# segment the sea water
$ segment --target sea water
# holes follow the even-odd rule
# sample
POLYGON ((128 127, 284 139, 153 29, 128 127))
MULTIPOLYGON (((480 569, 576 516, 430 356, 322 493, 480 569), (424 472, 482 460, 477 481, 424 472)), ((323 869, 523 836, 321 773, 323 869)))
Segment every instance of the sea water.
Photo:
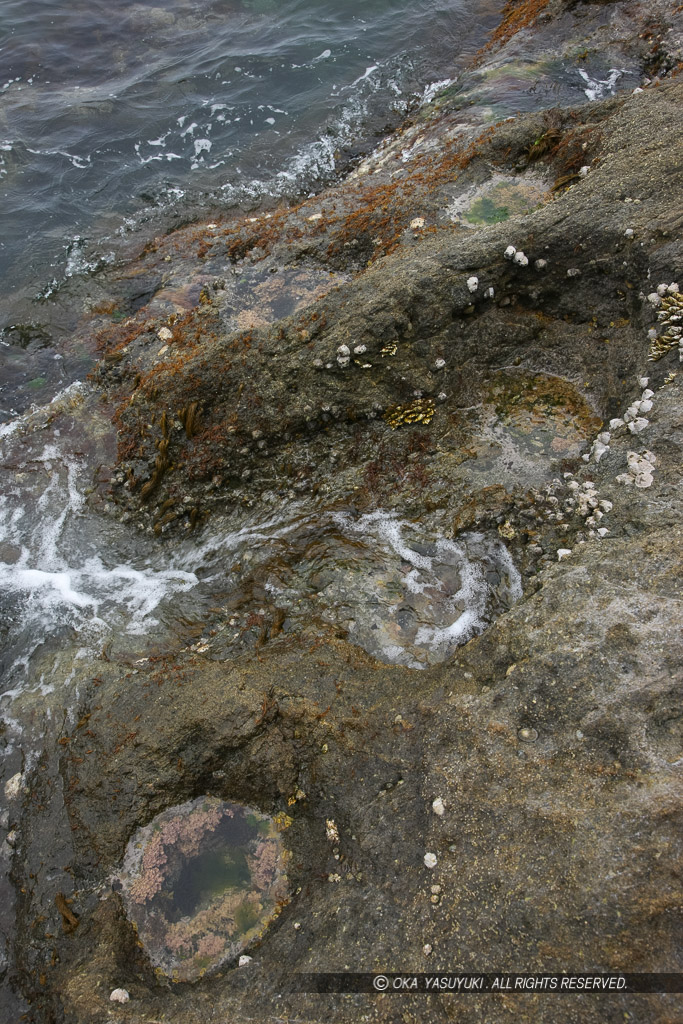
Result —
POLYGON ((3 230, 0 242, 0 286, 4 292, 28 290, 48 296, 59 281, 110 259, 116 236, 148 218, 160 207, 176 207, 181 218, 208 205, 258 202, 263 196, 291 196, 319 187, 343 164, 399 120, 410 104, 448 77, 480 40, 477 0, 214 0, 118 1, 114 10, 107 0, 3 0, 0 27, 0 192, 3 202, 3 230))

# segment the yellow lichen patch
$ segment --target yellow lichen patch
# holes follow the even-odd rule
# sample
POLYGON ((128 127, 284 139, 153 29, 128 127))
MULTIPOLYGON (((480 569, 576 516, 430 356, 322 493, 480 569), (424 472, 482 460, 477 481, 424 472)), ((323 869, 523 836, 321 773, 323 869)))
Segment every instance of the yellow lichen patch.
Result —
POLYGON ((434 416, 435 408, 433 400, 429 398, 421 398, 407 405, 389 407, 384 414, 384 419, 393 430, 404 424, 422 423, 428 426, 434 416))

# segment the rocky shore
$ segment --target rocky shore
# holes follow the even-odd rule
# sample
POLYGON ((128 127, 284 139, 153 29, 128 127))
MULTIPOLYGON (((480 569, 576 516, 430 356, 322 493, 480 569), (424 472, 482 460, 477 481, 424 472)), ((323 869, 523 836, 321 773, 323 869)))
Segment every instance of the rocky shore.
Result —
MULTIPOLYGON (((355 522, 379 509, 454 542, 477 534, 503 545, 520 578, 520 597, 492 578, 495 609, 485 630, 419 670, 377 659, 354 619, 315 611, 325 584, 308 577, 306 595, 274 597, 258 567, 241 567, 241 604, 227 600, 175 642, 138 650, 120 636, 98 655, 83 656, 76 641, 38 655, 55 691, 15 697, 12 714, 41 737, 39 757, 8 759, 2 855, 10 870, 7 1018, 46 1024, 365 1021, 610 1022, 680 1020, 680 995, 318 995, 293 992, 292 976, 311 971, 680 971, 681 629, 683 268, 682 13, 665 4, 530 1, 506 6, 500 27, 474 65, 331 189, 286 208, 248 212, 174 230, 87 282, 70 344, 99 353, 90 383, 24 420, 21 431, 80 431, 96 469, 89 510, 168 547, 240 526, 253 511, 334 514, 355 522), (197 981, 176 983, 152 968, 113 881, 132 835, 163 811, 205 795, 286 816, 288 897, 241 967, 232 961, 197 981), (559 66, 586 77, 586 103, 575 107, 524 107, 529 90, 544 89, 559 66), (64 710, 59 680, 78 698, 64 710), (511 108, 498 116, 501 91, 511 108)), ((290 560, 314 563, 313 540, 295 541, 290 560)))

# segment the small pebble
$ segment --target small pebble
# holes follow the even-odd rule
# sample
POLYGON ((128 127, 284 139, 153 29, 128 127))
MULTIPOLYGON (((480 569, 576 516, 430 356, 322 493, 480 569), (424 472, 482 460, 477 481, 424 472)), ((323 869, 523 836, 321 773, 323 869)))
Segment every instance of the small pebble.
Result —
POLYGON ((250 956, 244 954, 239 957, 238 964, 239 968, 246 966, 254 959, 250 956))
POLYGON ((442 799, 438 797, 432 802, 432 809, 435 814, 441 817, 445 814, 445 806, 442 799))
POLYGON ((436 866, 437 862, 437 858, 435 854, 431 852, 427 852, 424 856, 423 860, 424 864, 427 868, 432 869, 436 866))
POLYGON ((122 988, 115 988, 111 993, 109 999, 113 1002, 117 1002, 122 1004, 128 1002, 130 998, 128 991, 122 988))
POLYGON ((430 955, 432 952, 432 948, 431 944, 425 944, 423 947, 423 953, 426 955, 430 955))
POLYGON ((423 228, 426 220, 422 217, 417 217, 410 221, 410 228, 415 231, 415 230, 419 230, 423 228))
POLYGON ((12 776, 5 784, 4 789, 5 797, 9 800, 13 800, 19 797, 23 788, 23 774, 20 772, 12 776))
POLYGON ((558 561, 560 561, 572 554, 572 549, 558 549, 557 554, 558 561))

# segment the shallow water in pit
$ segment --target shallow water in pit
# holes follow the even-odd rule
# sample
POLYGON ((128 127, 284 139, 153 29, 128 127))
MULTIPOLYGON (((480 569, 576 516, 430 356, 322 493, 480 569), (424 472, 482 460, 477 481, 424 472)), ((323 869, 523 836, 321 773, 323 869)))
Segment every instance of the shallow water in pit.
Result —
POLYGON ((210 797, 202 797, 164 811, 130 838, 121 871, 111 881, 113 890, 121 892, 129 916, 153 965, 176 981, 193 981, 238 955, 268 927, 287 898, 286 853, 281 834, 288 821, 284 815, 277 820, 248 807, 210 797))

